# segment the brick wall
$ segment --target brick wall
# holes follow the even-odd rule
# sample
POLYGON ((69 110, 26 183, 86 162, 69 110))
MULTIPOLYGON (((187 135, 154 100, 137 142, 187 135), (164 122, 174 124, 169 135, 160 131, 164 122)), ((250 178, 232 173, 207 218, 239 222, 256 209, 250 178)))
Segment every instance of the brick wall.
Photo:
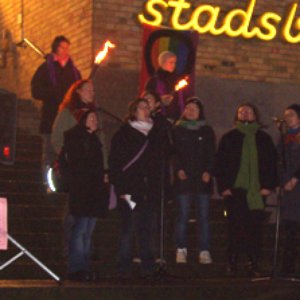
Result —
MULTIPOLYGON (((196 67, 198 76, 211 76, 221 78, 226 78, 268 82, 299 82, 300 78, 300 60, 299 45, 294 45, 284 42, 278 37, 273 41, 267 42, 256 39, 247 40, 242 38, 230 38, 226 36, 219 36, 201 35, 199 42, 197 56, 197 65, 196 67)), ((118 44, 118 48, 112 59, 113 63, 118 65, 123 69, 127 69, 140 71, 141 49, 140 45, 142 34, 141 26, 136 20, 137 14, 142 12, 145 1, 129 0, 116 0, 112 1, 94 0, 94 35, 95 49, 105 38, 110 37, 118 44)), ((265 0, 257 0, 253 19, 267 11, 272 11, 284 17, 287 6, 292 1, 288 0, 277 1, 265 0)), ((230 0, 226 1, 218 0, 206 0, 204 1, 188 1, 195 6, 200 3, 205 3, 213 5, 219 5, 222 9, 220 19, 230 10, 234 8, 245 8, 247 0, 239 1, 230 0)))
MULTIPOLYGON (((137 15, 143 11, 143 6, 146 1, 138 0, 70 0, 61 1, 55 0, 25 0, 24 5, 24 35, 47 53, 51 42, 56 35, 65 34, 72 42, 71 52, 76 64, 85 76, 89 74, 91 62, 105 39, 110 38, 117 44, 117 49, 111 52, 107 67, 111 69, 111 73, 120 72, 124 81, 118 82, 118 91, 124 94, 122 99, 116 99, 115 112, 123 115, 127 102, 136 95, 134 85, 138 86, 138 76, 142 54, 141 51, 142 27, 137 20, 137 15), (127 91, 130 83, 130 92, 127 91)), ((206 78, 247 82, 253 82, 258 84, 297 85, 300 80, 300 60, 299 45, 289 44, 278 38, 270 42, 266 42, 256 39, 246 40, 242 38, 231 38, 224 36, 201 35, 199 40, 196 69, 198 79, 206 78)), ((43 59, 29 49, 16 48, 14 43, 21 40, 21 28, 17 21, 21 10, 21 0, 1 0, 0 5, 0 30, 8 30, 11 35, 11 41, 7 58, 7 68, 0 68, 0 87, 16 92, 20 98, 30 98, 29 84, 34 71, 43 59)), ((284 17, 286 7, 292 0, 273 1, 269 0, 257 0, 254 14, 254 18, 267 11, 273 11, 284 17)), ((247 1, 243 0, 213 0, 197 1, 189 1, 195 6, 205 3, 221 6, 222 10, 221 18, 229 11, 234 8, 245 8, 247 1)), ((110 108, 110 99, 105 99, 105 92, 102 92, 103 100, 110 108)))

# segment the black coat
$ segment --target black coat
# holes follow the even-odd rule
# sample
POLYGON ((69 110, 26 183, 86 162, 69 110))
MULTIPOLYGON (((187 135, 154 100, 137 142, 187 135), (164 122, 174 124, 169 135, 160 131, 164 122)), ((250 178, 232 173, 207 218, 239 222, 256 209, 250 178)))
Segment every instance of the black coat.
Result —
POLYGON ((133 201, 140 202, 149 201, 156 205, 159 200, 160 190, 160 182, 161 166, 159 136, 159 129, 154 125, 147 137, 127 123, 121 127, 112 140, 109 158, 109 173, 110 181, 114 186, 118 196, 126 194, 132 195, 133 201), (135 162, 124 172, 123 169, 139 152, 145 143, 148 139, 148 145, 139 159, 135 162))
POLYGON ((207 183, 204 183, 201 178, 204 172, 212 173, 214 163, 215 149, 215 136, 213 130, 210 126, 205 125, 196 130, 187 129, 181 126, 176 126, 173 132, 175 152, 175 176, 176 180, 175 184, 175 188, 179 194, 194 193, 210 193, 212 190, 212 186, 211 182, 207 183), (184 170, 188 178, 185 180, 179 180, 176 173, 180 170, 184 170))
POLYGON ((80 125, 76 125, 71 129, 65 132, 64 137, 64 147, 68 164, 70 177, 69 196, 69 201, 70 211, 73 216, 88 217, 97 217, 102 215, 105 213, 107 206, 107 195, 104 183, 104 173, 102 147, 101 143, 95 133, 89 134, 85 128, 80 125))
MULTIPOLYGON (((215 174, 217 181, 219 193, 221 193, 226 190, 233 188, 240 168, 240 164, 243 145, 244 134, 243 134, 235 128, 223 136, 220 142, 216 157, 215 174)), ((276 164, 277 158, 276 149, 270 136, 265 132, 259 129, 256 134, 256 141, 258 156, 259 180, 261 189, 263 188, 271 190, 275 188, 277 184, 277 169, 276 164)))
POLYGON ((58 108, 70 86, 77 80, 81 78, 80 72, 75 67, 70 59, 63 68, 57 61, 50 62, 55 74, 55 83, 51 77, 51 67, 49 67, 49 57, 46 62, 39 66, 32 79, 31 84, 31 91, 33 98, 43 101, 42 108, 41 120, 39 129, 40 133, 45 134, 50 134, 52 131, 52 126, 55 118, 57 114, 58 108))

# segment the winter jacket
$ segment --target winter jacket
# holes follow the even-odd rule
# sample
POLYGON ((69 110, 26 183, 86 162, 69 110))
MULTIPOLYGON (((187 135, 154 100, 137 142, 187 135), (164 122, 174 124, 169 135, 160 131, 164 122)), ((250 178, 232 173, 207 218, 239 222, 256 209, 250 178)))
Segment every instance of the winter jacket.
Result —
POLYGON ((85 128, 80 125, 77 125, 64 133, 64 147, 68 164, 70 177, 69 194, 69 202, 70 212, 73 216, 86 217, 97 217, 102 215, 106 212, 108 198, 104 183, 104 173, 102 147, 101 143, 95 133, 89 133, 85 128))
MULTIPOLYGON (((241 157, 242 153, 244 135, 236 129, 233 129, 223 136, 219 145, 216 157, 215 172, 218 188, 220 194, 225 190, 233 188, 240 168, 241 157)), ((276 149, 270 136, 265 132, 259 129, 256 133, 256 141, 258 156, 259 180, 261 189, 267 189, 271 190, 275 188, 277 184, 277 169, 276 164, 277 158, 276 149)))
POLYGON ((80 73, 74 65, 70 58, 67 63, 63 68, 57 61, 53 61, 53 55, 49 54, 47 57, 47 61, 42 64, 37 70, 34 75, 31 82, 31 90, 33 98, 38 100, 42 100, 42 107, 41 120, 39 129, 41 134, 51 134, 52 126, 58 110, 59 105, 63 99, 70 86, 77 80, 81 79, 80 73))
POLYGON ((211 193, 212 186, 211 181, 205 184, 202 180, 202 173, 207 172, 211 175, 213 170, 215 151, 215 138, 213 130, 210 126, 205 125, 198 128, 200 129, 194 130, 188 129, 181 126, 175 126, 173 132, 175 152, 175 179, 176 177, 175 188, 178 194, 198 193, 211 193), (177 175, 178 170, 184 170, 187 176, 187 180, 180 180, 177 175))
POLYGON ((118 196, 126 194, 132 195, 133 200, 142 202, 145 201, 151 201, 156 205, 159 198, 161 184, 160 177, 161 172, 160 157, 160 149, 158 133, 158 129, 154 126, 147 136, 132 127, 127 123, 115 134, 112 140, 110 153, 109 156, 109 175, 110 181, 114 186, 118 196), (140 151, 145 144, 148 140, 148 144, 141 156, 128 168, 124 171, 123 169, 140 151))

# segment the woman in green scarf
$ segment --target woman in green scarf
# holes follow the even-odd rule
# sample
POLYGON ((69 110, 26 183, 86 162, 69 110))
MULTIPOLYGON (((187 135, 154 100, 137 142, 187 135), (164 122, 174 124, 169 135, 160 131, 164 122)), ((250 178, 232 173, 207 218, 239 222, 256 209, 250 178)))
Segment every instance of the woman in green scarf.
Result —
POLYGON ((227 210, 229 242, 228 249, 228 256, 229 264, 228 271, 229 275, 234 276, 237 274, 237 261, 239 254, 246 253, 249 259, 248 270, 250 276, 260 276, 258 269, 257 262, 261 252, 262 228, 264 217, 264 200, 271 192, 275 188, 277 180, 276 171, 276 150, 271 138, 268 134, 260 129, 260 124, 257 108, 248 102, 239 106, 236 113, 235 124, 235 128, 224 135, 221 140, 219 146, 216 159, 216 168, 215 173, 219 192, 225 200, 227 210))

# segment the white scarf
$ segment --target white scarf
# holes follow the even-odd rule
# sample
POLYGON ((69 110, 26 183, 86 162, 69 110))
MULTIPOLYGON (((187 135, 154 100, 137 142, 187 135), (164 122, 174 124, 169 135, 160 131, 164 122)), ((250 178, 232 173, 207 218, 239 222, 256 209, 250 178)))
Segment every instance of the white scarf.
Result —
POLYGON ((130 126, 134 128, 143 134, 147 136, 150 130, 152 129, 153 125, 153 121, 154 120, 150 119, 147 121, 129 121, 130 126))

